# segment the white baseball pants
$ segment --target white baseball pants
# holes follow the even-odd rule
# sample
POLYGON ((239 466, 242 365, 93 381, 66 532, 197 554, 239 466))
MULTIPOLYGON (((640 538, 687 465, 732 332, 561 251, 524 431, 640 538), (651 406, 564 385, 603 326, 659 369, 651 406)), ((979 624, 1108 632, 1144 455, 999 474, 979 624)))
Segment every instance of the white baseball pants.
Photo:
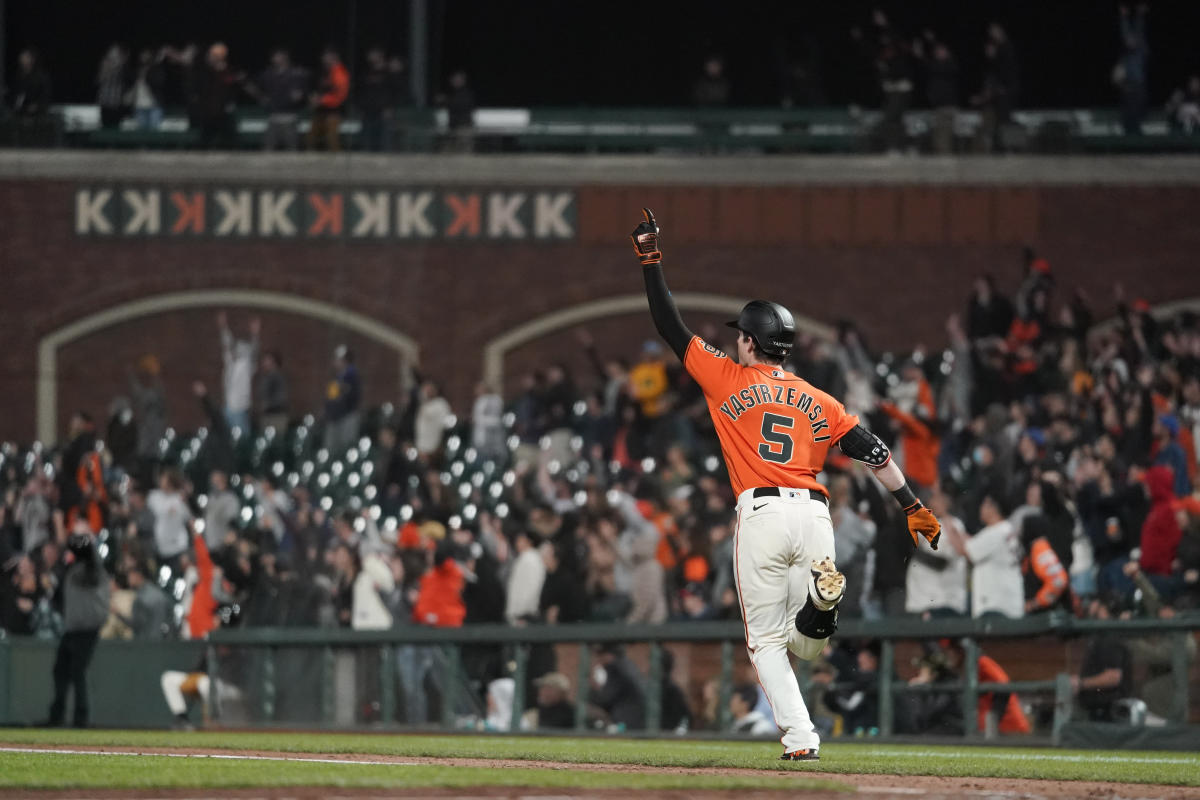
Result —
POLYGON ((834 534, 827 504, 809 497, 808 490, 779 489, 781 495, 753 498, 753 489, 742 493, 737 504, 738 522, 734 543, 735 580, 746 631, 747 647, 760 682, 771 705, 777 725, 785 732, 781 740, 786 751, 819 747, 819 736, 815 731, 788 656, 789 650, 798 657, 810 661, 821 653, 828 639, 815 640, 800 634, 795 625, 795 618, 808 599, 812 563, 834 558, 834 534))
POLYGON ((188 694, 198 694, 206 706, 209 700, 210 684, 210 679, 207 675, 168 670, 163 673, 160 680, 162 692, 169 708, 174 715, 186 714, 188 706, 184 688, 190 678, 194 676, 189 690, 194 686, 194 692, 189 691, 188 694))

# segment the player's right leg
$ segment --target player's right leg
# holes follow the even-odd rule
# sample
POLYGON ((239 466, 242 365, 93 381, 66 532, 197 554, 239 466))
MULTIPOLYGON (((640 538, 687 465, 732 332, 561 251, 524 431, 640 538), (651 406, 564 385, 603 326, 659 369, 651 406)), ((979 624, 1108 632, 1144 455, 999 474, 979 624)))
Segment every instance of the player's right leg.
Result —
POLYGON ((786 518, 795 507, 777 500, 763 503, 759 512, 748 507, 739 509, 739 523, 734 542, 734 577, 746 629, 747 645, 751 660, 774 713, 776 723, 785 732, 782 741, 787 753, 807 751, 815 753, 820 743, 787 655, 789 629, 794 625, 788 614, 789 571, 797 552, 796 542, 786 518))

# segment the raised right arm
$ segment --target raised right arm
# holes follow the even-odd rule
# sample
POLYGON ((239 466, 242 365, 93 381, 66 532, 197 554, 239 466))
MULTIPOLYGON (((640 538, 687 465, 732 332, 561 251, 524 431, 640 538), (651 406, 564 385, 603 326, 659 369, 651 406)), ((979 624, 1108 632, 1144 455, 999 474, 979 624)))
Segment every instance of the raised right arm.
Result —
POLYGON ((693 334, 685 325, 666 285, 661 263, 662 255, 659 249, 659 228, 649 208, 643 208, 645 220, 637 226, 631 235, 635 250, 642 263, 647 297, 653 321, 659 334, 682 362, 693 334))

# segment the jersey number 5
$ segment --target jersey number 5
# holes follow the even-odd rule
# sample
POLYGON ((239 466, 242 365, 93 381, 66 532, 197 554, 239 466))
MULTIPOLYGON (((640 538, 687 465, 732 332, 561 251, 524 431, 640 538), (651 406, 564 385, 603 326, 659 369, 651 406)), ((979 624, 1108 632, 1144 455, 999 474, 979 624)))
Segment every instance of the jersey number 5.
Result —
POLYGON ((794 443, 791 435, 778 429, 790 429, 794 427, 795 422, 793 418, 771 413, 763 414, 761 434, 764 441, 759 444, 758 451, 761 458, 766 461, 781 464, 785 464, 790 461, 793 453, 794 443), (772 445, 778 445, 778 451, 772 445))

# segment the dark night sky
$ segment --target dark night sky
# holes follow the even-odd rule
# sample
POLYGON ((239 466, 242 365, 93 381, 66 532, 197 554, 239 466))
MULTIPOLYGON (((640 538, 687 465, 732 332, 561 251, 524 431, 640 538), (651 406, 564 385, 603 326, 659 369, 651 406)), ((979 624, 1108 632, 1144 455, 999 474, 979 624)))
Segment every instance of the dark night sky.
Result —
MULTIPOLYGON (((978 89, 983 31, 988 20, 997 19, 1008 27, 1021 59, 1023 106, 1103 106, 1116 104, 1109 77, 1118 49, 1116 3, 1099 0, 916 0, 885 2, 729 2, 534 0, 430 0, 430 68, 436 82, 459 65, 471 74, 480 105, 682 105, 706 53, 718 52, 726 56, 735 105, 769 105, 778 101, 778 63, 798 53, 806 40, 818 47, 827 95, 833 104, 846 100, 847 31, 852 24, 865 23, 873 6, 883 7, 899 30, 912 35, 929 26, 950 42, 962 65, 964 94, 978 89)), ((10 76, 18 49, 30 43, 42 49, 53 78, 56 101, 94 101, 92 78, 105 44, 116 39, 133 46, 221 39, 229 44, 234 65, 257 71, 276 42, 291 47, 298 62, 313 65, 323 42, 354 43, 360 60, 365 45, 379 43, 405 54, 408 40, 408 3, 403 0, 241 0, 171 0, 7 0, 6 53, 10 76)), ((1190 73, 1200 72, 1200 51, 1194 44, 1200 25, 1200 0, 1151 3, 1151 98, 1156 105, 1190 73)))

